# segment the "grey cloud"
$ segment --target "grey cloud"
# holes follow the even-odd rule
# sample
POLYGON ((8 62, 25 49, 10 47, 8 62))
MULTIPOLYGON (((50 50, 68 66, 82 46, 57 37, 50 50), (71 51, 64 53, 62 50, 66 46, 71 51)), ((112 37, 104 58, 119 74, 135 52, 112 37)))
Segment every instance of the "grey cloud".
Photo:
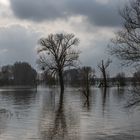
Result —
POLYGON ((80 14, 88 17, 86 18, 92 23, 99 26, 116 26, 120 25, 120 18, 118 14, 118 7, 116 2, 111 1, 110 3, 106 4, 102 4, 96 1, 90 0, 87 1, 83 0, 75 0, 77 1, 71 0, 72 1, 67 1, 69 2, 68 5, 71 10, 71 11, 74 15, 76 13, 80 15, 80 14))
POLYGON ((16 16, 20 18, 32 20, 37 21, 41 21, 46 19, 50 20, 60 17, 64 17, 64 13, 60 10, 62 10, 62 4, 60 1, 61 5, 60 5, 53 0, 49 1, 51 0, 19 0, 21 1, 17 0, 11 0, 11 6, 13 11, 16 16))
POLYGON ((35 66, 36 56, 35 47, 37 43, 37 39, 39 38, 39 35, 33 31, 20 26, 13 26, 5 28, 0 28, 0 65, 11 64, 15 62, 16 61, 26 61, 30 63, 35 66))
POLYGON ((116 26, 120 25, 120 18, 118 14, 118 0, 117 1, 111 0, 110 3, 104 4, 102 4, 94 0, 60 0, 62 1, 48 0, 11 0, 11 7, 13 11, 16 16, 22 19, 26 19, 35 21, 39 22, 45 20, 49 20, 64 19, 69 18, 69 16, 81 15, 87 17, 87 20, 92 23, 99 26, 116 26))

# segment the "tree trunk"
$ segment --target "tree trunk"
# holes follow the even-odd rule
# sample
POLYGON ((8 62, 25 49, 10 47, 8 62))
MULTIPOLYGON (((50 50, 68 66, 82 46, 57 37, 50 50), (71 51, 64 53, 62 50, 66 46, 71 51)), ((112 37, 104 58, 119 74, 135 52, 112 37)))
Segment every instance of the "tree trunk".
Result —
POLYGON ((104 84, 105 89, 107 86, 107 82, 106 75, 106 71, 104 70, 103 72, 104 84))
POLYGON ((89 74, 87 70, 86 77, 86 87, 87 95, 89 98, 89 74))
POLYGON ((106 74, 106 70, 102 59, 102 70, 104 83, 104 87, 107 87, 107 83, 106 74))
POLYGON ((63 94, 64 90, 64 85, 63 74, 61 70, 59 70, 59 78, 60 90, 61 94, 63 94))

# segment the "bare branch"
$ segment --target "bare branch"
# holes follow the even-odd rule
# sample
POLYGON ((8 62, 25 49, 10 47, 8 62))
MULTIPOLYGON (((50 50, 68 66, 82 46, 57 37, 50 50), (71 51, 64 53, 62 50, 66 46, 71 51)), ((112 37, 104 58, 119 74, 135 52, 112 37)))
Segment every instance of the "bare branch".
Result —
POLYGON ((124 21, 123 26, 123 28, 119 31, 116 34, 115 38, 112 39, 110 44, 109 47, 109 51, 111 55, 114 55, 125 62, 125 64, 129 65, 132 64, 139 63, 140 61, 140 1, 138 0, 131 0, 120 12, 120 14, 124 21))
POLYGON ((46 38, 41 38, 39 41, 40 46, 38 50, 38 54, 40 55, 39 59, 38 64, 46 70, 53 74, 56 73, 59 75, 60 83, 62 83, 61 88, 63 85, 63 72, 65 67, 68 67, 75 66, 79 56, 79 52, 74 49, 72 49, 73 46, 77 46, 79 43, 79 39, 77 38, 75 38, 74 34, 51 34, 46 38))

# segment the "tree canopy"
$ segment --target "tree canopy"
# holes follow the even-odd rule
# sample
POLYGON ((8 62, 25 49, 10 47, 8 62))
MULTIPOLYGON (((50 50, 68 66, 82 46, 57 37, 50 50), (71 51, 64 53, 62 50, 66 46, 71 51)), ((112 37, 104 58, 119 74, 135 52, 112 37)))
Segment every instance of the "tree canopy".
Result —
POLYGON ((14 63, 14 65, 8 65, 4 66, 1 68, 0 77, 0 85, 35 85, 36 83, 36 81, 37 73, 35 69, 31 67, 31 65, 26 62, 18 62, 14 63))

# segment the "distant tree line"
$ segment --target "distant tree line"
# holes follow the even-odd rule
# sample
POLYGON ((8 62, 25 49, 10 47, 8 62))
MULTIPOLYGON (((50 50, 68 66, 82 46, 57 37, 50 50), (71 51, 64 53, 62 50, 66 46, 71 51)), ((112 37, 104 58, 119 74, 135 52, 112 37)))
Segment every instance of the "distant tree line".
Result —
MULTIPOLYGON (((70 69, 65 70, 63 76, 65 85, 77 86, 81 86, 83 91, 87 90, 88 91, 91 85, 98 87, 103 86, 101 87, 105 87, 105 85, 110 86, 120 86, 118 87, 124 86, 129 84, 134 85, 139 85, 140 83, 140 69, 138 69, 133 73, 133 77, 126 77, 124 72, 118 73, 113 77, 106 76, 109 74, 107 72, 105 79, 105 83, 106 82, 104 85, 104 78, 102 70, 101 72, 101 77, 97 77, 95 74, 95 69, 89 66, 85 66, 81 67, 70 69)), ((52 86, 50 85, 55 85, 59 84, 59 76, 55 75, 51 75, 49 72, 45 71, 41 74, 41 78, 38 78, 36 70, 31 67, 31 65, 26 62, 16 62, 16 63, 12 65, 8 65, 1 67, 0 74, 0 86, 9 85, 34 85, 38 83, 41 81, 47 85, 52 86)), ((103 61, 100 66, 102 67, 102 66, 103 61)))
MULTIPOLYGON (((94 80, 94 74, 95 70, 90 67, 87 66, 76 68, 65 70, 63 76, 65 85, 77 86, 84 85, 88 86, 89 85, 93 84, 94 80)), ((55 75, 56 76, 52 75, 51 75, 45 71, 46 72, 43 72, 42 76, 42 80, 48 85, 52 85, 59 84, 59 76, 55 75)))
POLYGON ((34 85, 36 84, 36 80, 37 74, 36 70, 31 67, 31 65, 26 62, 16 62, 15 64, 11 65, 7 65, 2 67, 0 73, 0 86, 9 85, 34 85))
MULTIPOLYGON (((104 85, 104 77, 102 71, 101 72, 101 77, 97 76, 94 68, 88 66, 84 66, 84 67, 75 68, 66 70, 64 72, 64 81, 65 85, 76 86, 81 86, 83 90, 88 89, 89 89, 91 85, 94 86, 99 87, 103 87, 108 86, 106 87, 116 86, 120 87, 128 85, 136 85, 140 84, 140 72, 139 68, 136 72, 134 72, 132 77, 126 77, 125 73, 123 72, 116 73, 116 75, 112 77, 110 77, 108 76, 109 70, 108 73, 106 71, 106 76, 105 81, 106 83, 104 85)), ((44 72, 42 76, 43 78, 43 82, 47 84, 45 85, 55 85, 59 84, 59 81, 57 76, 53 76, 49 74, 46 72, 44 72)))

